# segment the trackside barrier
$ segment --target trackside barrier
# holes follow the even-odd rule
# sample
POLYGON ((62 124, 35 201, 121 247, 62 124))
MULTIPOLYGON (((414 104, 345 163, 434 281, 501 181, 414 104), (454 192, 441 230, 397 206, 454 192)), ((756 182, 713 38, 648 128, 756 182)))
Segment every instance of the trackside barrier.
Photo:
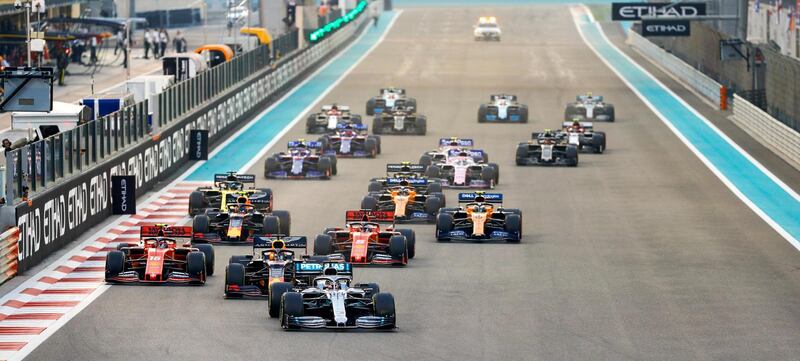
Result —
POLYGON ((800 133, 789 127, 735 93, 734 97, 732 121, 756 140, 800 171, 800 133))
MULTIPOLYGON (((207 78, 207 83, 176 87, 164 97, 173 97, 166 101, 175 106, 168 108, 175 112, 159 132, 145 136, 101 162, 78 168, 80 174, 60 181, 40 191, 28 201, 16 204, 16 224, 20 230, 18 258, 20 271, 26 270, 111 215, 110 184, 113 175, 135 175, 137 194, 141 195, 157 186, 159 182, 170 180, 172 176, 189 162, 190 131, 194 129, 208 130, 210 146, 218 145, 228 135, 280 97, 325 62, 336 52, 355 39, 358 32, 365 27, 367 17, 361 15, 323 41, 285 56, 276 63, 263 65, 247 75, 224 66, 220 72, 209 72, 215 76, 224 76, 228 79, 241 78, 234 84, 207 78), (221 87, 214 96, 205 96, 205 101, 190 100, 191 95, 209 85, 221 87)), ((85 143, 88 138, 78 137, 77 142, 86 149, 92 149, 93 142, 85 143)), ((83 152, 74 152, 81 157, 85 157, 83 152)), ((129 128, 122 128, 125 137, 129 128)))
POLYGON ((719 83, 663 49, 640 35, 634 31, 628 31, 628 43, 637 49, 648 58, 662 67, 691 87, 700 94, 720 107, 720 109, 725 110, 727 106, 721 97, 723 87, 719 83))
POLYGON ((18 244, 20 233, 20 229, 16 227, 13 227, 0 234, 0 285, 16 275, 18 271, 18 244))

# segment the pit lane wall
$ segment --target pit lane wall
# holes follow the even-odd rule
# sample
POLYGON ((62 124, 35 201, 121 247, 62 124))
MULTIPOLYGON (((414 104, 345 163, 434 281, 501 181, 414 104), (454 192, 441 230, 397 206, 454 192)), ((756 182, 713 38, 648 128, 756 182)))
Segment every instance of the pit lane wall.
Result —
POLYGON ((212 147, 220 143, 231 133, 314 71, 331 56, 357 37, 369 19, 368 15, 363 13, 326 38, 283 59, 274 67, 269 67, 245 79, 217 97, 206 102, 148 139, 103 162, 86 169, 81 175, 40 193, 16 206, 16 216, 19 233, 17 258, 19 272, 29 269, 111 215, 110 181, 113 175, 136 175, 136 193, 141 195, 155 187, 158 183, 169 179, 188 162, 189 139, 190 131, 194 129, 209 130, 209 142, 212 147))
POLYGON ((734 101, 732 121, 752 137, 797 169, 800 170, 800 133, 789 127, 759 108, 738 95, 734 95, 734 101))
POLYGON ((651 61, 665 69, 707 99, 716 104, 722 109, 727 109, 726 98, 721 95, 725 93, 723 86, 714 80, 691 66, 640 35, 634 31, 629 31, 628 36, 628 43, 638 50, 651 61))

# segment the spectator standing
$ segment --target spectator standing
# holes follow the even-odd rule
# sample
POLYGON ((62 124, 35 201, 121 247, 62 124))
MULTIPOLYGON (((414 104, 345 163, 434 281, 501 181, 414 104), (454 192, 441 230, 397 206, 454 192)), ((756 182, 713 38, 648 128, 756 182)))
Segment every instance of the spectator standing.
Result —
POLYGON ((151 33, 151 46, 153 50, 153 57, 157 59, 159 56, 160 51, 159 47, 160 41, 160 34, 158 30, 157 29, 153 29, 151 33))
POLYGON ((179 29, 176 33, 175 37, 173 39, 173 46, 177 54, 178 53, 182 53, 186 51, 186 41, 181 31, 179 29))
POLYGON ((162 28, 159 33, 159 39, 160 57, 163 57, 165 54, 167 46, 169 42, 169 36, 167 30, 164 28, 162 28))
POLYGON ((144 49, 145 53, 144 55, 144 59, 149 59, 148 55, 150 48, 153 43, 153 41, 151 29, 146 29, 144 35, 144 49))
POLYGON ((95 64, 98 60, 97 55, 97 47, 98 43, 97 38, 96 36, 92 36, 89 41, 90 43, 90 62, 91 64, 95 64))
POLYGON ((116 42, 114 52, 115 57, 121 48, 124 52, 125 47, 124 46, 124 34, 122 30, 118 30, 116 34, 116 42))

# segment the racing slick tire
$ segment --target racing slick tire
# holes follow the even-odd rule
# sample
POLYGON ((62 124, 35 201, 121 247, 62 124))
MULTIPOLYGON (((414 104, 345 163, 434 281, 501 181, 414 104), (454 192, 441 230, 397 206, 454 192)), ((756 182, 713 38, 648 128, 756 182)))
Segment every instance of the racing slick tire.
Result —
POLYGON ((263 217, 262 224, 262 234, 272 235, 281 234, 281 222, 279 217, 272 215, 268 215, 263 217))
POLYGON ((268 313, 270 318, 277 318, 280 314, 281 300, 284 294, 292 291, 293 287, 291 283, 287 282, 277 282, 273 283, 269 286, 268 303, 268 313))
POLYGON ((326 227, 322 234, 325 235, 326 235, 330 232, 333 232, 337 230, 337 228, 335 227, 328 227, 327 229, 326 227))
POLYGON ((407 98, 405 104, 406 107, 410 107, 414 109, 415 112, 417 108, 417 100, 414 98, 407 98))
POLYGON ((406 246, 408 250, 408 258, 410 259, 414 258, 415 254, 415 234, 414 230, 410 229, 398 229, 397 232, 401 233, 406 239, 406 246))
POLYGON ((415 134, 418 135, 425 135, 427 131, 427 118, 423 116, 419 116, 416 121, 415 130, 415 134))
POLYGON ((280 161, 273 156, 269 156, 265 161, 264 172, 265 178, 269 178, 269 174, 272 172, 279 171, 280 169, 280 161))
POLYGON ((511 214, 516 214, 521 216, 522 213, 520 209, 503 208, 503 212, 511 214))
MULTIPOLYGON (((521 239, 521 215, 517 214, 510 214, 505 217, 505 221, 504 228, 506 232, 513 233, 519 233, 521 239)), ((515 243, 521 241, 518 239, 513 240, 508 241, 515 243)))
POLYGON ((499 184, 499 173, 500 175, 499 169, 499 165, 495 163, 488 163, 488 166, 494 169, 495 177, 495 185, 499 184))
POLYGON ((517 146, 516 153, 516 165, 521 166, 522 166, 526 165, 526 161, 525 161, 528 155, 528 145, 526 144, 520 144, 517 146))
POLYGON ((481 163, 487 163, 489 162, 489 158, 488 153, 484 152, 486 151, 481 150, 481 161, 478 162, 481 163))
POLYGON ((314 133, 315 129, 316 128, 317 128, 316 114, 312 114, 307 117, 306 129, 307 133, 312 134, 314 133))
POLYGON ((329 255, 333 252, 332 241, 332 237, 327 234, 324 234, 315 236, 314 247, 314 255, 329 255))
POLYGON ((481 168, 481 180, 482 180, 490 185, 490 188, 493 187, 496 177, 496 173, 494 168, 489 166, 481 168))
POLYGON ((328 155, 330 156, 326 156, 331 160, 332 166, 332 173, 333 175, 337 175, 338 174, 337 163, 337 159, 335 155, 328 155))
POLYGON ((378 210, 378 199, 372 196, 366 195, 362 200, 361 205, 361 209, 366 209, 376 211, 374 210, 378 210))
POLYGON ((272 212, 272 216, 276 217, 280 220, 279 227, 281 234, 287 235, 291 235, 291 216, 289 211, 281 210, 276 210, 272 212))
POLYGON ((369 158, 375 158, 378 153, 377 147, 378 147, 376 139, 372 138, 367 138, 364 143, 365 151, 370 155, 369 158))
POLYGON ((403 235, 394 235, 390 237, 389 244, 389 255, 394 259, 402 259, 408 255, 407 242, 407 238, 403 235))
POLYGON ((187 254, 186 258, 186 262, 187 272, 190 276, 198 277, 202 277, 207 274, 206 267, 206 263, 205 256, 202 252, 198 251, 192 251, 187 254))
POLYGON ((229 258, 228 264, 236 263, 241 264, 241 265, 246 267, 247 263, 248 265, 252 259, 252 256, 240 255, 234 255, 229 258))
POLYGON ((333 167, 332 162, 330 158, 326 156, 321 156, 318 161, 318 171, 322 172, 325 176, 324 175, 323 179, 330 179, 333 174, 333 167))
POLYGON ((356 114, 352 114, 351 117, 351 123, 354 124, 362 124, 362 120, 361 115, 356 114))
POLYGON ((124 248, 133 247, 137 246, 135 244, 127 243, 120 243, 116 245, 116 250, 125 252, 124 251, 124 248))
POLYGON ((209 233, 209 217, 204 214, 202 215, 197 215, 193 217, 192 230, 193 233, 209 233))
MULTIPOLYGON (((376 283, 367 283, 360 286, 370 289, 368 290, 370 291, 366 292, 365 292, 367 296, 372 295, 374 295, 380 293, 380 286, 376 283)), ((365 291, 367 291, 366 288, 365 291)))
POLYGON ((436 231, 437 241, 440 240, 438 236, 440 232, 449 232, 453 230, 454 219, 452 214, 440 212, 437 216, 436 231))
MULTIPOLYGON (((396 317, 395 304, 394 297, 389 293, 378 293, 372 296, 373 306, 373 311, 375 316, 384 317, 393 317, 396 321, 396 317)), ((394 328, 394 325, 389 326, 394 328)))
POLYGON ((328 137, 327 135, 318 138, 318 142, 320 143, 320 151, 323 152, 329 149, 329 144, 328 137))
POLYGON ((609 122, 614 122, 615 120, 615 109, 613 105, 613 104, 606 103, 605 105, 606 113, 608 116, 609 122))
POLYGON ((368 100, 366 104, 366 110, 365 114, 369 116, 373 116, 375 114, 374 112, 375 104, 375 100, 376 99, 372 98, 368 100))
POLYGON ((376 192, 381 192, 383 188, 383 185, 379 182, 375 181, 371 181, 368 187, 368 191, 369 193, 376 192))
POLYGON ((441 168, 437 165, 430 165, 426 167, 425 176, 428 178, 439 178, 441 174, 441 168))
POLYGON ((573 146, 572 144, 567 146, 566 151, 566 157, 568 161, 568 166, 572 167, 576 167, 578 164, 578 149, 574 144, 573 146))
POLYGON ((194 191, 190 193, 189 202, 189 216, 193 216, 197 214, 205 208, 207 208, 207 203, 203 193, 199 191, 194 191))
POLYGON ((423 166, 423 167, 427 167, 431 165, 432 163, 432 158, 431 156, 427 154, 424 154, 420 157, 419 164, 423 166))
POLYGON ((123 251, 116 250, 114 251, 110 251, 107 253, 105 267, 105 278, 107 279, 117 276, 124 271, 125 262, 126 256, 123 251))
POLYGON ((437 196, 428 196, 425 200, 425 209, 426 213, 433 215, 436 215, 438 212, 442 207, 442 200, 437 196))
POLYGON ((573 118, 579 114, 577 108, 574 104, 568 104, 565 110, 564 115, 564 120, 565 122, 569 122, 573 121, 573 118))
POLYGON ((303 316, 304 313, 303 298, 302 294, 298 292, 288 292, 283 294, 280 300, 280 310, 279 314, 281 321, 281 326, 288 329, 292 327, 286 323, 287 316, 303 316))
POLYGON ((488 107, 484 104, 481 104, 478 111, 478 123, 482 123, 486 122, 487 108, 488 107))
POLYGON ((211 244, 196 244, 191 246, 196 248, 205 255, 206 274, 211 277, 214 273, 215 259, 215 255, 213 247, 211 244))
POLYGON ((381 154, 381 140, 380 136, 374 135, 370 135, 372 136, 367 136, 368 139, 375 139, 377 146, 377 154, 381 154))
POLYGON ((226 267, 225 285, 244 286, 245 282, 245 267, 241 263, 235 262, 230 262, 226 267))
POLYGON ((372 133, 378 135, 378 134, 382 134, 382 121, 381 116, 377 116, 373 118, 372 127, 372 133))
POLYGON ((604 132, 595 132, 592 140, 594 151, 594 153, 596 153, 600 154, 604 152, 606 145, 606 136, 604 132))
POLYGON ((520 117, 520 122, 523 123, 528 123, 529 115, 529 109, 527 105, 521 105, 519 109, 520 117))
MULTIPOLYGON (((437 192, 437 193, 428 194, 435 197, 439 199, 441 206, 439 209, 446 206, 446 198, 445 194, 441 192, 437 192)), ((438 213, 439 210, 437 210, 437 212, 433 214, 436 215, 434 214, 438 213)))
POLYGON ((427 194, 441 193, 442 191, 442 187, 440 183, 431 183, 430 185, 429 183, 427 190, 427 194))

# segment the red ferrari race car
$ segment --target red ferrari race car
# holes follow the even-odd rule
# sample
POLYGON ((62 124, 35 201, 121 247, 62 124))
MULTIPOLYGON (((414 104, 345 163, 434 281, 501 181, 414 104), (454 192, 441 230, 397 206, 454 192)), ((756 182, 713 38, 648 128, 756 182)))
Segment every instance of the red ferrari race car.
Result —
POLYGON ((410 229, 396 229, 392 226, 382 230, 377 222, 391 221, 395 217, 392 211, 351 210, 346 212, 346 227, 327 228, 324 233, 316 236, 314 244, 314 255, 329 256, 331 260, 341 260, 358 265, 406 265, 415 254, 415 232, 410 229))
POLYGON ((140 227, 140 240, 138 244, 119 244, 116 250, 108 252, 105 267, 105 281, 111 283, 139 283, 160 284, 164 283, 201 285, 205 283, 207 276, 213 275, 214 267, 214 250, 210 244, 191 244, 192 227, 158 225, 140 227))

